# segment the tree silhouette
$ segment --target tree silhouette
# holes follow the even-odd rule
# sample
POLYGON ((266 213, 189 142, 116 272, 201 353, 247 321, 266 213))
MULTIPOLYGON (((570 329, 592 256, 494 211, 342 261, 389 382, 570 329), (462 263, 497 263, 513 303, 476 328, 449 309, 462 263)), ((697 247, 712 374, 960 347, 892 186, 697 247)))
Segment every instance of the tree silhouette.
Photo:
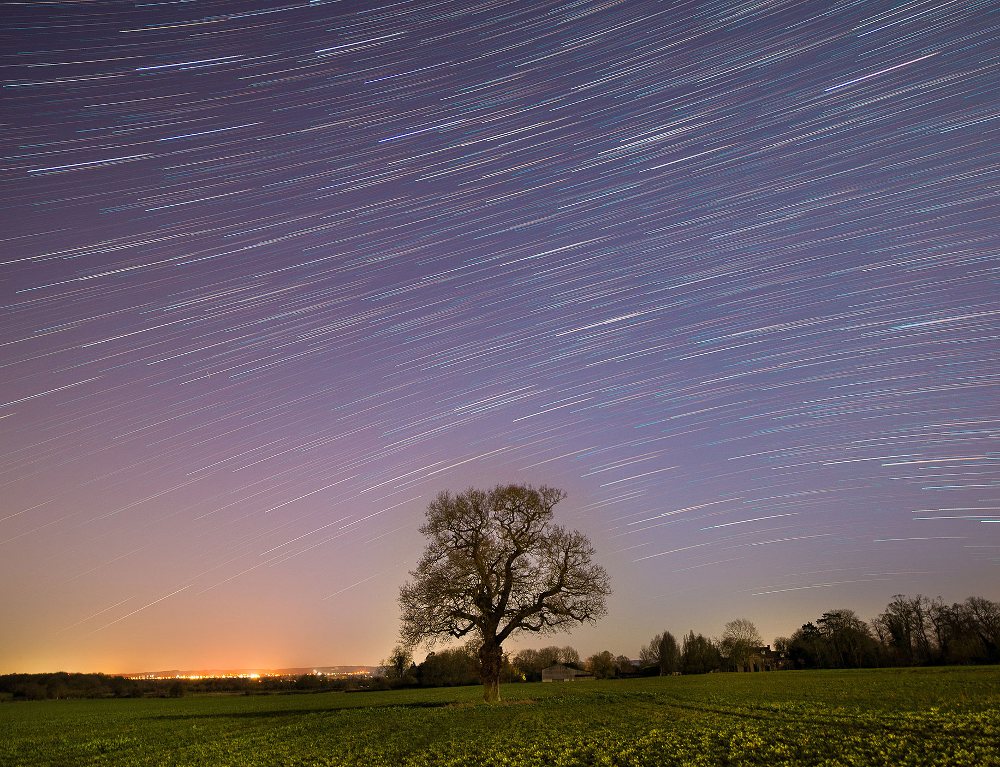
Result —
POLYGON ((640 649, 640 661, 643 666, 656 666, 660 675, 669 675, 679 671, 681 666, 681 652, 679 644, 670 631, 655 635, 648 645, 640 649))
POLYGON ((746 619, 737 619, 726 624, 720 646, 724 654, 738 671, 752 671, 755 662, 759 659, 759 651, 763 643, 759 633, 753 623, 746 619))
POLYGON ((400 590, 403 640, 411 645, 473 635, 481 644, 478 651, 485 701, 499 701, 499 682, 502 663, 502 644, 511 634, 521 631, 545 634, 567 629, 576 623, 594 622, 606 613, 606 598, 610 591, 606 570, 592 562, 594 550, 587 536, 552 523, 553 507, 566 496, 563 491, 543 486, 537 489, 527 485, 507 485, 487 491, 470 489, 456 496, 444 491, 427 508, 425 524, 419 529, 429 542, 411 578, 400 590))

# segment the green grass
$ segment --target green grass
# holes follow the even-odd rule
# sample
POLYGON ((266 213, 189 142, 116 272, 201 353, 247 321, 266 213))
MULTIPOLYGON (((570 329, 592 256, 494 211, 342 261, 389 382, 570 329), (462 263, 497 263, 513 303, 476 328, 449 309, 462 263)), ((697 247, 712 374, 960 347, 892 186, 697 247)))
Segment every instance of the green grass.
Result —
POLYGON ((746 675, 730 674, 617 681, 504 685, 502 704, 482 705, 478 687, 369 693, 210 697, 127 700, 47 701, 0 704, 0 765, 260 765, 403 766, 472 765, 519 767, 526 765, 865 765, 1000 765, 1000 667, 903 670, 790 672, 746 675))

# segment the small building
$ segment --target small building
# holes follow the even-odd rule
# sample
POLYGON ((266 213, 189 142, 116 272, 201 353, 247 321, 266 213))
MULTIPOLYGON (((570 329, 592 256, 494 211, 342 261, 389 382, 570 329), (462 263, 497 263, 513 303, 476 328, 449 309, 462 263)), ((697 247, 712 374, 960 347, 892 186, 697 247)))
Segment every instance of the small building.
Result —
POLYGON ((780 652, 771 649, 770 645, 755 648, 747 657, 745 665, 741 667, 737 667, 737 671, 754 672, 762 672, 778 670, 785 667, 785 660, 780 652))
POLYGON ((790 667, 785 654, 775 649, 772 649, 770 645, 766 645, 758 650, 761 660, 761 670, 765 671, 782 670, 790 667))
POLYGON ((555 664, 546 668, 541 671, 541 678, 543 682, 584 680, 594 678, 592 674, 572 667, 561 664, 555 664))

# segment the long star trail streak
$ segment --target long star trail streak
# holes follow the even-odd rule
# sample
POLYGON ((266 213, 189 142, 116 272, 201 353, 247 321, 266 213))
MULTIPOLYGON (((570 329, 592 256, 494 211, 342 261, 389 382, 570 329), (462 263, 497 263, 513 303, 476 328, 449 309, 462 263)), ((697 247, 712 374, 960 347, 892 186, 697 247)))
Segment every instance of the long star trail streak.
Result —
POLYGON ((662 626, 711 634, 748 610, 765 635, 787 634, 826 608, 849 607, 869 616, 896 593, 1000 598, 996 381, 1000 53, 993 5, 985 0, 897 5, 886 2, 630 3, 485 0, 379 3, 194 2, 158 4, 19 4, 6 8, 11 43, 0 60, 3 98, 0 372, 0 595, 13 628, 5 637, 3 671, 376 662, 396 635, 395 589, 419 554, 422 508, 438 491, 510 481, 554 484, 570 492, 559 513, 591 536, 619 588, 612 621, 573 637, 582 649, 631 653, 662 626), (660 594, 654 616, 640 595, 660 594))

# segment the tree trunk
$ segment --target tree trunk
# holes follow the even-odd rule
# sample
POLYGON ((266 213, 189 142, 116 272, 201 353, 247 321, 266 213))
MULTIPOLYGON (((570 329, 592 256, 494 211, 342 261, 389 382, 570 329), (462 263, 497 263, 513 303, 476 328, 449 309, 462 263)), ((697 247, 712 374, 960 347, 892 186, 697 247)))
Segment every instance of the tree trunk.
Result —
POLYGON ((495 642, 486 642, 481 647, 478 654, 481 664, 481 678, 484 688, 484 700, 489 704, 500 700, 499 684, 502 665, 502 651, 500 645, 495 642))

